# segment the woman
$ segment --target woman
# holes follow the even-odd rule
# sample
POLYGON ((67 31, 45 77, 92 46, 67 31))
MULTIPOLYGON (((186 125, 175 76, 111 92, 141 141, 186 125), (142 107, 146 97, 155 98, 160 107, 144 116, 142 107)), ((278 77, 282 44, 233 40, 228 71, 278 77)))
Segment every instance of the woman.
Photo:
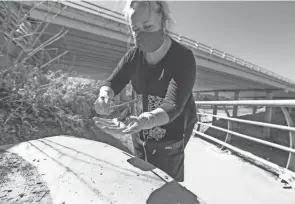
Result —
POLYGON ((130 81, 134 90, 134 98, 137 99, 133 106, 132 115, 123 122, 116 122, 113 120, 108 120, 96 118, 95 124, 106 132, 113 135, 133 134, 134 152, 135 156, 147 161, 165 172, 177 181, 182 182, 184 179, 184 149, 191 135, 197 119, 196 114, 196 109, 192 93, 195 81, 196 73, 196 64, 192 51, 170 38, 167 32, 167 28, 169 20, 169 15, 168 4, 163 1, 131 1, 127 6, 126 14, 135 44, 125 55, 118 64, 116 68, 100 89, 100 93, 95 103, 95 109, 98 114, 109 114, 112 110, 109 104, 110 100, 116 95, 120 93, 123 89, 130 81))

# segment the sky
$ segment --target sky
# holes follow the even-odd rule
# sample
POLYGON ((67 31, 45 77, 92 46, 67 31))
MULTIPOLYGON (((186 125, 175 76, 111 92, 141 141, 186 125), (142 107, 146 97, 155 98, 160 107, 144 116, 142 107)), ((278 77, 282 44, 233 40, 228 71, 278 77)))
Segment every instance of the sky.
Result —
MULTIPOLYGON (((225 52, 262 67, 281 75, 290 79, 295 80, 295 2, 263 1, 205 1, 169 1, 170 8, 172 17, 175 22, 171 30, 176 33, 225 52)), ((98 1, 97 4, 111 9, 120 10, 120 4, 121 0, 117 1, 98 1)))

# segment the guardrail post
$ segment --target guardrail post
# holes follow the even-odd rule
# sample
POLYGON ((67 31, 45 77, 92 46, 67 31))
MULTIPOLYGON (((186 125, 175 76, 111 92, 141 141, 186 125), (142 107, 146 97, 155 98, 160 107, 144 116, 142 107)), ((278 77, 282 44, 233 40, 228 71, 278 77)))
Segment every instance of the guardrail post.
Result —
MULTIPOLYGON (((213 107, 213 115, 217 115, 218 107, 219 106, 215 105, 213 107)), ((214 101, 217 101, 218 100, 218 96, 219 92, 217 91, 215 91, 214 94, 214 101)), ((212 124, 215 124, 216 118, 217 117, 213 117, 212 120, 212 124)))
MULTIPOLYGON (((264 120, 267 123, 271 123, 272 117, 273 108, 271 107, 267 107, 266 105, 266 108, 264 120)), ((270 128, 268 127, 264 127, 264 131, 263 132, 264 138, 269 138, 270 136, 270 128)), ((272 100, 273 98, 273 92, 267 92, 266 98, 269 100, 272 100)))
MULTIPOLYGON (((290 152, 288 158, 287 165, 286 163, 286 168, 291 170, 294 171, 295 171, 295 156, 294 154, 290 152)), ((283 113, 286 120, 288 126, 290 127, 294 127, 294 124, 292 118, 291 119, 289 112, 288 114, 287 108, 281 107, 281 109, 283 113)), ((289 138, 290 148, 291 148, 295 149, 295 132, 291 131, 289 131, 289 138)))

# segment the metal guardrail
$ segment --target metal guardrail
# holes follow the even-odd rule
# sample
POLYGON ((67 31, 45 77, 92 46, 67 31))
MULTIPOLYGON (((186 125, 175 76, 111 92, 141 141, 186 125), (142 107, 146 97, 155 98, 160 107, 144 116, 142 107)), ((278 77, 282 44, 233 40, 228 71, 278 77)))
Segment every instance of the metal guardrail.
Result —
POLYGON ((226 101, 197 101, 196 104, 199 105, 218 105, 222 106, 227 105, 231 106, 234 105, 241 105, 258 106, 262 106, 281 107, 295 107, 295 100, 235 100, 230 100, 226 101))
POLYGON ((227 143, 228 139, 228 135, 239 137, 259 143, 268 146, 285 151, 289 152, 288 159, 285 169, 288 170, 290 167, 290 170, 295 171, 295 127, 290 115, 285 107, 295 107, 295 100, 248 100, 246 101, 195 101, 195 103, 199 108, 203 105, 226 106, 240 105, 257 106, 279 107, 281 108, 285 118, 288 126, 274 124, 241 119, 211 114, 198 112, 198 117, 203 115, 217 118, 221 118, 228 121, 228 129, 222 128, 217 126, 213 124, 209 124, 199 121, 197 122, 198 126, 204 126, 212 128, 221 131, 228 133, 225 141, 222 141, 204 133, 194 129, 194 133, 230 149, 246 157, 263 164, 267 166, 271 166, 277 169, 279 168, 273 166, 275 165, 261 158, 233 146, 227 143), (239 133, 231 130, 231 122, 241 123, 254 125, 268 128, 272 128, 289 131, 289 147, 288 147, 251 136, 239 133))
MULTIPOLYGON (((295 85, 295 81, 282 76, 278 74, 261 67, 253 64, 237 57, 224 52, 214 48, 186 37, 180 35, 170 31, 169 33, 172 38, 185 45, 195 50, 198 50, 206 53, 232 62, 240 65, 246 68, 257 71, 278 80, 282 81, 285 85, 289 85, 293 86, 295 85)), ((81 10, 90 10, 98 15, 102 16, 106 18, 127 26, 127 23, 124 17, 121 13, 105 8, 93 3, 85 1, 61 1, 60 3, 68 5, 74 4, 76 8, 80 7, 81 10)))

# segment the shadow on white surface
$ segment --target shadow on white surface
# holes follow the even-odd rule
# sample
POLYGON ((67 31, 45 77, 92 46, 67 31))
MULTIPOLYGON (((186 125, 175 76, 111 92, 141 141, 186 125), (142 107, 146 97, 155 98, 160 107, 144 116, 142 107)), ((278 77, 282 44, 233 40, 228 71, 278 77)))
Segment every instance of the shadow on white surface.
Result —
POLYGON ((147 204, 198 204, 206 204, 200 200, 196 195, 175 181, 173 181, 163 185, 163 186, 157 189, 153 192, 152 192, 147 201, 147 204))

